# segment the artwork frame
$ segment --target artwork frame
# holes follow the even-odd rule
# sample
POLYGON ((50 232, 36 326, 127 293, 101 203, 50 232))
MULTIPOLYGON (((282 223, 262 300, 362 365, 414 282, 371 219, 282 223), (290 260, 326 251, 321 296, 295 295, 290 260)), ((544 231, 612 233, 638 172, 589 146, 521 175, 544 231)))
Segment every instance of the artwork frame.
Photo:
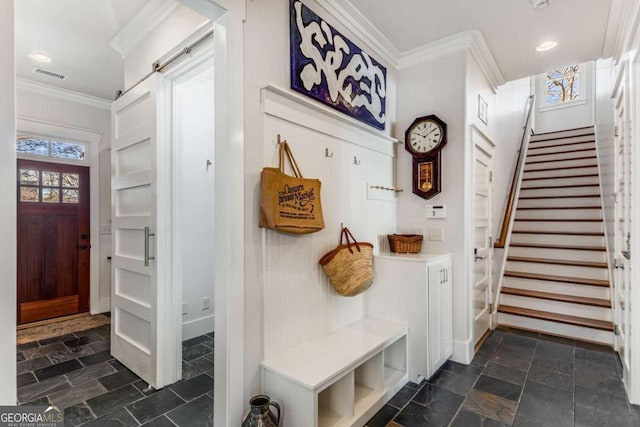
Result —
POLYGON ((481 95, 478 95, 478 117, 480 121, 481 121, 486 125, 488 125, 488 103, 483 99, 481 95))
POLYGON ((353 118, 380 130, 385 130, 387 118, 386 111, 387 69, 365 52, 299 0, 290 0, 290 67, 291 89, 314 99, 353 118))

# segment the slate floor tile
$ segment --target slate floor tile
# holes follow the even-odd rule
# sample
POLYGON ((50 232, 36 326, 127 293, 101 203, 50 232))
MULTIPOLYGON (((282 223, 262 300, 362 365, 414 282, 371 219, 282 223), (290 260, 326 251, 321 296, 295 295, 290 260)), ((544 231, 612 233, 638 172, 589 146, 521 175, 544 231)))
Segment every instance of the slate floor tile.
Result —
POLYGON ((27 343, 19 344, 15 347, 18 349, 16 350, 21 352, 27 350, 39 347, 41 345, 36 341, 35 341, 27 343))
POLYGON ((127 410, 141 423, 144 423, 174 409, 175 408, 184 404, 184 400, 168 389, 164 389, 126 406, 127 410))
POLYGON ((583 387, 606 391, 609 393, 626 399, 626 392, 624 386, 619 377, 615 376, 601 375, 592 374, 592 373, 580 370, 575 372, 575 384, 583 387))
POLYGON ((463 396, 467 394, 472 387, 476 380, 472 378, 457 374, 449 371, 441 370, 435 374, 429 381, 430 383, 446 389, 463 396))
POLYGON ((34 376, 32 372, 26 372, 17 376, 17 387, 19 388, 37 382, 37 380, 35 376, 34 376))
POLYGON ((153 394, 157 392, 158 391, 152 388, 148 388, 149 384, 142 380, 140 380, 135 382, 132 385, 136 388, 143 394, 146 396, 153 394))
POLYGON ((574 347, 572 346, 550 342, 546 342, 540 341, 535 350, 535 355, 540 356, 547 359, 572 359, 574 356, 574 347))
POLYGON ((87 405, 82 403, 64 409, 64 419, 66 425, 70 424, 74 426, 78 426, 79 425, 95 419, 94 415, 87 405))
POLYGON ((465 410, 476 413, 488 418, 510 425, 513 421, 516 412, 517 402, 509 399, 477 389, 473 389, 468 394, 462 406, 465 410))
POLYGON ((50 405, 50 402, 47 396, 43 396, 38 398, 31 401, 25 403, 21 403, 20 406, 39 406, 50 405))
POLYGON ((202 344, 194 344, 196 345, 187 346, 183 345, 182 352, 182 359, 186 361, 190 361, 195 359, 208 353, 212 350, 211 349, 202 344))
POLYGON ((483 367, 487 365, 487 364, 490 360, 493 353, 477 352, 472 360, 471 364, 475 366, 483 367))
POLYGON ((575 410, 575 427, 638 427, 634 422, 633 415, 629 410, 625 410, 621 408, 610 410, 606 408, 601 408, 587 407, 576 405, 575 410))
POLYGON ((102 341, 102 339, 99 335, 95 334, 83 335, 85 336, 75 337, 75 336, 60 340, 69 348, 75 348, 84 345, 92 343, 98 341, 102 341))
POLYGON ((52 365, 51 361, 45 356, 37 358, 25 360, 17 363, 17 373, 18 375, 26 372, 35 370, 43 368, 52 365))
POLYGON ((450 426, 453 427, 507 427, 511 424, 506 424, 483 416, 479 414, 465 410, 460 410, 454 419, 450 426))
POLYGON ((209 427, 213 426, 213 400, 207 396, 203 396, 195 400, 177 408, 168 413, 166 416, 179 426, 200 427, 209 427))
MULTIPOLYGON (((206 374, 202 374, 189 380, 179 382, 170 386, 170 388, 184 400, 189 401, 213 390, 214 382, 212 378, 206 374)), ((414 389, 413 393, 415 393, 414 389)))
POLYGON ((121 407, 111 412, 100 417, 81 426, 85 427, 135 427, 139 425, 138 423, 125 408, 121 407))
POLYGON ((527 420, 535 425, 551 426, 558 427, 569 427, 573 426, 573 409, 555 405, 549 401, 530 395, 524 394, 521 399, 517 409, 517 415, 527 420))
POLYGON ((573 393, 569 390, 564 390, 535 382, 527 381, 523 393, 523 397, 530 396, 550 403, 556 406, 569 409, 573 408, 574 398, 573 393))
POLYGON ((22 352, 17 352, 16 358, 16 362, 20 362, 25 360, 25 357, 22 352))
POLYGON ((474 390, 479 390, 517 402, 522 391, 522 387, 512 383, 484 375, 481 375, 476 382, 473 387, 474 390))
POLYGON ((55 364, 61 363, 67 361, 89 355, 93 354, 95 352, 87 345, 83 346, 75 347, 70 349, 52 352, 46 356, 55 364))
POLYGON ((520 348, 524 348, 533 349, 537 346, 537 340, 535 339, 536 335, 532 337, 523 336, 521 335, 505 334, 502 339, 501 345, 507 344, 513 346, 520 348))
POLYGON ((64 376, 58 376, 22 387, 17 390, 17 395, 19 402, 27 402, 46 395, 62 390, 70 388, 70 384, 64 376))
POLYGON ((66 374, 67 378, 72 385, 77 385, 109 375, 116 372, 115 368, 107 362, 103 362, 98 364, 83 368, 66 374))
POLYGON ((89 344, 88 347, 95 352, 100 352, 110 350, 110 342, 106 341, 100 341, 89 344))
POLYGON ((209 340, 210 338, 206 335, 202 335, 183 341, 182 344, 184 346, 192 346, 209 340))
POLYGON ((410 401, 416 393, 417 389, 409 385, 405 385, 400 391, 396 393, 388 403, 388 404, 393 406, 397 408, 402 408, 406 403, 410 401))
POLYGON ((613 395, 606 390, 598 390, 577 385, 575 386, 575 400, 576 406, 580 406, 601 409, 608 411, 617 410, 624 411, 629 409, 628 402, 626 396, 613 395))
POLYGON ((126 385, 126 386, 116 389, 95 397, 86 401, 87 405, 91 408, 95 415, 99 417, 108 413, 113 410, 113 408, 126 405, 130 403, 143 398, 144 396, 139 390, 131 385, 126 385))
POLYGON ((214 373, 214 366, 213 362, 205 357, 201 357, 188 362, 183 362, 182 368, 183 374, 183 379, 187 380, 203 373, 205 373, 213 377, 214 373))
POLYGON ((403 426, 419 426, 423 427, 442 426, 448 426, 456 412, 451 412, 435 407, 430 407, 421 405, 411 400, 399 413, 394 420, 397 423, 403 426))
POLYGON ((532 366, 529 372, 528 380, 558 388, 573 391, 574 381, 573 376, 559 373, 537 366, 532 366))
POLYGON ((390 405, 386 405, 379 411, 367 422, 366 427, 384 427, 399 413, 399 409, 390 405))
POLYGON ((490 361, 494 362, 499 365, 518 370, 527 371, 531 367, 532 357, 528 356, 509 354, 505 354, 498 351, 491 356, 490 361))
POLYGON ((52 404, 57 406, 61 409, 72 406, 104 393, 106 390, 101 384, 94 380, 83 384, 71 387, 68 389, 49 394, 49 398, 52 404))
POLYGON ((527 372, 522 370, 512 368, 500 365, 495 362, 489 362, 482 372, 483 374, 509 382, 518 385, 523 385, 525 382, 527 376, 527 372))
POLYGON ((103 339, 110 339, 110 329, 109 327, 101 326, 102 327, 98 327, 86 330, 85 331, 75 332, 75 335, 79 337, 91 335, 95 335, 94 334, 99 336, 103 339))
POLYGON ((113 359, 114 360, 110 360, 106 363, 108 363, 115 368, 115 370, 119 371, 127 368, 121 363, 117 360, 113 359))
POLYGON ((57 342, 43 346, 30 349, 22 351, 26 359, 34 359, 42 357, 47 355, 56 351, 64 351, 68 350, 66 346, 61 342, 57 342))
POLYGON ((535 355, 532 362, 532 366, 536 366, 562 374, 568 375, 572 375, 574 367, 573 359, 558 359, 548 358, 537 355, 535 355))
POLYGON ((445 408, 454 412, 458 409, 464 400, 464 397, 460 395, 437 386, 427 383, 422 387, 414 397, 413 401, 425 406, 445 408))
POLYGON ((38 379, 40 381, 57 376, 63 375, 72 371, 77 370, 82 368, 82 366, 77 360, 73 359, 66 362, 61 363, 50 366, 40 369, 34 371, 34 374, 38 379))
POLYGON ((474 378, 478 378, 482 372, 482 368, 472 365, 468 365, 462 364, 452 361, 447 361, 442 367, 442 369, 446 370, 462 375, 474 378))
POLYGON ((43 346, 58 342, 63 342, 63 341, 72 339, 77 337, 75 335, 71 333, 72 334, 67 334, 60 336, 53 337, 45 339, 39 340, 39 345, 43 346))
POLYGON ((112 359, 112 357, 108 351, 103 351, 79 358, 80 361, 83 365, 88 366, 98 363, 106 361, 112 359))
POLYGON ((171 421, 164 415, 163 415, 146 423, 141 426, 146 427, 175 427, 176 425, 171 421))
POLYGON ((545 421, 535 420, 529 419, 520 414, 517 414, 513 423, 513 427, 550 427, 545 421))
POLYGON ((108 390, 112 390, 120 387, 134 382, 140 380, 138 376, 129 370, 125 369, 106 376, 101 377, 98 381, 108 390))

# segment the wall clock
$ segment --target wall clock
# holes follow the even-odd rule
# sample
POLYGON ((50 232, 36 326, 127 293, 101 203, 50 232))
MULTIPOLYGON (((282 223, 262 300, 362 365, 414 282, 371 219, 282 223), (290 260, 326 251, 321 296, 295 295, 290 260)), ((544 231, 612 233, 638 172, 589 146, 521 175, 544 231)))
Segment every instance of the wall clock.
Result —
POLYGON ((428 115, 420 118, 416 118, 405 132, 405 149, 412 155, 413 159, 412 177, 413 183, 413 193, 425 199, 429 199, 441 192, 441 175, 440 171, 441 155, 441 151, 447 140, 447 127, 446 123, 434 115, 428 115))

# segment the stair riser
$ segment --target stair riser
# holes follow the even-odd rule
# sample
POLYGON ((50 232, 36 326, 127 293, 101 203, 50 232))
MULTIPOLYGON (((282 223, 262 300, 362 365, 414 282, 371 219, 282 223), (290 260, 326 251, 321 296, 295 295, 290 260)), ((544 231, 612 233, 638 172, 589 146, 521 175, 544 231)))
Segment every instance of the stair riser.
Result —
POLYGON ((506 270, 511 271, 524 272, 528 273, 554 275, 589 279, 606 280, 608 277, 608 270, 604 268, 597 268, 578 266, 572 266, 531 262, 513 261, 507 261, 506 270))
MULTIPOLYGON (((523 177, 524 179, 531 178, 560 178, 575 175, 598 174, 598 168, 594 166, 593 167, 589 167, 573 169, 556 169, 540 171, 525 171, 523 177)), ((557 179, 555 182, 559 185, 569 183, 566 181, 557 179)), ((537 179, 536 182, 540 182, 537 179)))
POLYGON ((525 166, 525 172, 530 172, 540 170, 571 168, 579 166, 597 166, 597 159, 577 159, 575 160, 568 160, 556 162, 546 163, 541 163, 529 164, 525 166))
POLYGON ((498 313, 498 323, 502 325, 539 331, 545 333, 599 343, 607 345, 613 345, 613 332, 559 323, 502 313, 498 313))
POLYGON ((586 157, 595 157, 596 155, 595 146, 593 150, 585 151, 566 152, 560 153, 552 153, 542 156, 537 154, 542 154, 535 151, 529 153, 532 154, 536 154, 535 156, 528 156, 526 164, 529 166, 532 166, 538 162, 544 162, 553 161, 553 163, 560 164, 562 160, 579 159, 586 157))
POLYGON ((598 320, 611 321, 612 319, 611 309, 607 308, 590 306, 586 305, 548 300, 521 296, 505 294, 501 294, 501 304, 530 309, 581 317, 598 320))
MULTIPOLYGON (((514 221, 514 231, 527 230, 534 230, 544 234, 545 231, 552 232, 603 232, 603 227, 602 222, 552 222, 530 221, 514 221)), ((559 237, 555 236, 556 242, 559 237)))
POLYGON ((584 297, 610 300, 610 288, 604 287, 585 285, 581 285, 558 282, 542 280, 537 280, 505 276, 503 286, 513 288, 552 293, 572 295, 578 295, 584 297))
POLYGON ((555 197, 578 196, 599 196, 600 192, 599 187, 571 187, 567 188, 557 188, 533 189, 521 188, 520 197, 555 197))
MULTIPOLYGON (((511 243, 552 244, 579 245, 584 246, 604 246, 604 237, 600 236, 583 236, 561 235, 528 234, 519 233, 514 232, 511 237, 511 243)), ((526 223, 514 224, 514 230, 516 225, 522 229, 526 223)), ((530 229, 535 230, 535 227, 530 229)))
POLYGON ((560 220, 569 219, 591 219, 595 218, 602 219, 602 213, 600 209, 554 209, 556 210, 548 209, 529 209, 525 210, 518 210, 516 214, 516 220, 521 219, 556 219, 560 220))
POLYGON ((597 184, 599 183, 597 175, 596 177, 563 178, 554 177, 546 179, 539 179, 527 181, 526 180, 522 182, 521 191, 530 187, 550 186, 559 185, 586 185, 597 184))
MULTIPOLYGON (((550 154, 555 153, 560 151, 583 150, 595 149, 596 147, 595 142, 591 141, 580 144, 575 144, 568 146, 563 147, 561 146, 550 146, 544 147, 543 144, 532 144, 529 146, 528 155, 533 155, 550 154)), ((537 158, 537 156, 529 158, 532 159, 537 158)))
POLYGON ((531 199, 526 199, 520 198, 518 201, 517 208, 543 207, 544 208, 567 207, 579 207, 584 206, 593 207, 597 207, 601 206, 601 197, 588 197, 583 197, 566 198, 558 197, 550 197, 531 199))
POLYGON ((555 146, 572 143, 574 142, 591 141, 595 140, 595 136, 587 131, 577 131, 566 134, 563 132, 545 135, 533 135, 530 139, 531 147, 537 147, 550 145, 555 146))
MULTIPOLYGON (((541 258, 563 260, 572 261, 570 260, 593 262, 606 262, 606 252, 600 251, 575 250, 567 249, 530 248, 524 247, 518 247, 510 246, 509 251, 509 256, 526 257, 541 258)), ((566 244, 563 240, 560 244, 566 244)))

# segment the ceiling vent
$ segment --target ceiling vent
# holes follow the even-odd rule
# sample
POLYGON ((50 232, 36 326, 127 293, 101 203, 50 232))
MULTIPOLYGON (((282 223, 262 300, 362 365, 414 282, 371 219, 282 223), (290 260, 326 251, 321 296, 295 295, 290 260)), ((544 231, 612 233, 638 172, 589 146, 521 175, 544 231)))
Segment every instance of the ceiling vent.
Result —
POLYGON ((531 0, 532 5, 534 9, 543 9, 551 5, 552 0, 531 0))
POLYGON ((68 77, 66 75, 49 71, 39 67, 34 67, 33 71, 37 74, 56 79, 60 80, 64 80, 68 77))

